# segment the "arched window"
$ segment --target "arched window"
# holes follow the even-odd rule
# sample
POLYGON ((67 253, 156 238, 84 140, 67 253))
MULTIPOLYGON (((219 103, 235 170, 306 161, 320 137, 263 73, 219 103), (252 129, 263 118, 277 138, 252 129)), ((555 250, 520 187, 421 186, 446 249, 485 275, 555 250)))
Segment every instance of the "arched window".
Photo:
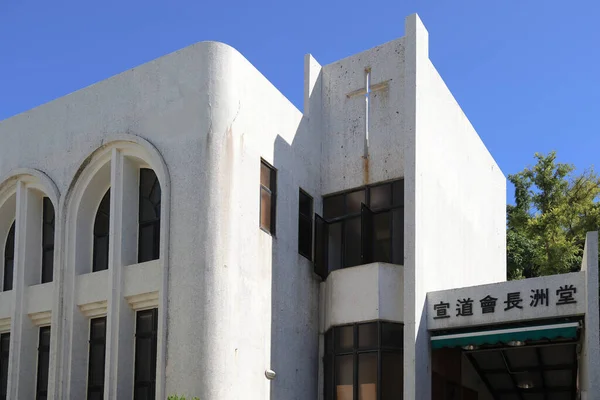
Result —
POLYGON ((109 239, 110 213, 110 188, 104 196, 101 201, 97 211, 94 224, 93 241, 93 266, 92 271, 94 272, 108 269, 109 239))
POLYGON ((12 290, 13 280, 14 257, 15 233, 15 225, 14 221, 11 227, 5 244, 4 261, 4 274, 3 291, 7 291, 12 290))
POLYGON ((159 244, 160 246, 160 224, 161 192, 161 187, 157 177, 153 170, 144 168, 140 170, 139 203, 139 225, 138 248, 138 263, 159 259, 160 255, 159 244))

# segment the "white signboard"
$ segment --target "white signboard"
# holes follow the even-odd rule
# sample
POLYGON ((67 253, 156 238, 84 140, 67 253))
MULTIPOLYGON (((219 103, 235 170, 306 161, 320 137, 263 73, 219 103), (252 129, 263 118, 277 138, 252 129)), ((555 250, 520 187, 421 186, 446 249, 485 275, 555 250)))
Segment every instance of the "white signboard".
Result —
POLYGON ((585 272, 580 272, 492 284, 433 292, 427 293, 427 308, 428 330, 435 330, 480 325, 486 325, 519 321, 550 318, 585 314, 587 297, 586 293, 585 272))

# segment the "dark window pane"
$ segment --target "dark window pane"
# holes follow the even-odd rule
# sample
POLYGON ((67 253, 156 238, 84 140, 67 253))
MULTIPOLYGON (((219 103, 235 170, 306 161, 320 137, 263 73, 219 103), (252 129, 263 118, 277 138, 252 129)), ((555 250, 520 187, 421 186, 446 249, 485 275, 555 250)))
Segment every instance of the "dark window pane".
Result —
POLYGON ((336 400, 354 400, 353 392, 354 378, 353 355, 347 355, 343 356, 335 356, 335 374, 336 378, 335 387, 336 400))
POLYGON ((383 262, 392 262, 391 251, 391 211, 379 213, 374 215, 373 219, 374 261, 383 262))
POLYGON ((337 353, 349 351, 352 351, 354 346, 354 326, 351 325, 347 326, 342 326, 334 328, 334 336, 335 352, 337 353))
POLYGON ((345 221, 345 242, 344 267, 351 267, 361 264, 361 217, 356 217, 345 221))
POLYGON ((302 216, 299 217, 298 238, 298 250, 300 254, 308 258, 308 259, 312 259, 312 219, 302 216))
POLYGON ((261 228, 265 229, 266 231, 271 232, 271 218, 272 200, 271 193, 261 188, 261 198, 260 219, 260 224, 261 228))
POLYGON ((404 180, 402 179, 397 181, 393 182, 393 206, 403 206, 404 204, 404 180))
POLYGON ((381 400, 401 400, 403 397, 403 356, 402 352, 394 353, 384 352, 382 353, 381 372, 381 400))
POLYGON ((0 335, 0 400, 7 400, 7 382, 8 378, 9 356, 10 333, 5 333, 0 335))
POLYGON ((109 243, 109 239, 108 235, 103 237, 96 237, 94 243, 94 259, 93 272, 104 270, 108 269, 108 259, 109 243))
POLYGON ((7 291, 12 290, 13 279, 14 259, 15 232, 15 222, 13 222, 9 231, 5 245, 4 260, 3 291, 7 291))
POLYGON ((50 333, 50 327, 42 327, 39 331, 39 338, 37 372, 36 399, 46 399, 48 383, 49 363, 49 355, 50 333))
POLYGON ((305 193, 304 191, 300 190, 299 193, 299 212, 300 214, 308 217, 312 216, 313 201, 312 197, 305 193))
POLYGON ((382 322, 381 325, 382 332, 381 339, 381 343, 382 347, 403 349, 403 325, 396 323, 382 322))
POLYGON ((108 269, 109 236, 110 214, 110 188, 106 193, 101 201, 95 217, 94 230, 93 264, 92 271, 94 272, 108 269))
POLYGON ((358 355, 358 395, 359 400, 377 400, 377 353, 363 353, 358 355))
POLYGON ((373 220, 374 214, 369 208, 369 207, 363 204, 361 207, 361 264, 365 264, 369 263, 373 261, 373 220))
POLYGON ((392 184, 385 184, 370 188, 370 194, 369 207, 373 210, 390 207, 392 203, 392 184))
POLYGON ((376 322, 371 323, 363 324, 358 325, 358 345, 359 349, 372 348, 376 348, 378 345, 378 326, 376 322))
POLYGON ((344 195, 337 195, 335 196, 331 196, 323 199, 323 206, 324 218, 328 220, 341 216, 345 215, 344 199, 344 195))
POLYGON ((365 194, 365 190, 364 189, 346 194, 346 214, 352 214, 359 213, 361 209, 361 204, 366 204, 365 194))
POLYGON ((140 263, 153 260, 158 258, 158 253, 160 240, 159 239, 160 231, 159 222, 153 222, 146 225, 140 225, 139 232, 138 261, 140 263))
POLYGON ((272 170, 266 163, 262 162, 261 164, 260 183, 268 189, 272 189, 271 172, 272 170))
POLYGON ((134 400, 154 400, 155 396, 156 368, 157 340, 157 308, 152 310, 138 311, 136 315, 136 328, 135 357, 134 364, 135 368, 134 387, 134 400))
POLYGON ((48 250, 43 250, 42 269, 42 283, 52 282, 53 278, 53 271, 54 249, 48 250))
POLYGON ((161 187, 157 177, 154 171, 150 169, 140 169, 140 176, 139 203, 139 221, 138 244, 138 263, 145 262, 160 258, 160 218, 161 196, 161 187))
POLYGON ((8 291, 12 290, 13 280, 14 261, 12 259, 8 259, 6 261, 5 259, 4 279, 3 291, 8 291))
POLYGON ((404 264, 404 221, 404 209, 400 208, 392 211, 393 215, 392 238, 392 263, 402 265, 404 264))
POLYGON ((342 267, 342 222, 337 222, 339 223, 330 224, 328 230, 328 263, 330 271, 338 269, 342 267))

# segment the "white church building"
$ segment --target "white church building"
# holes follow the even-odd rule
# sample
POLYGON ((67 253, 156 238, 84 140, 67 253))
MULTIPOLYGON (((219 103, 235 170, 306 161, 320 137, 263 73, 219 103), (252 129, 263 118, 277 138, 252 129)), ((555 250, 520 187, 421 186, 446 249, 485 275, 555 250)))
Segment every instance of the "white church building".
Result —
POLYGON ((427 31, 416 15, 407 17, 404 37, 322 67, 311 55, 305 56, 304 111, 300 111, 236 50, 222 43, 201 42, 0 122, 0 399, 163 399, 176 394, 208 400, 387 400, 408 399, 551 400, 600 399, 597 233, 589 233, 581 273, 506 283, 505 178, 429 59, 427 31))

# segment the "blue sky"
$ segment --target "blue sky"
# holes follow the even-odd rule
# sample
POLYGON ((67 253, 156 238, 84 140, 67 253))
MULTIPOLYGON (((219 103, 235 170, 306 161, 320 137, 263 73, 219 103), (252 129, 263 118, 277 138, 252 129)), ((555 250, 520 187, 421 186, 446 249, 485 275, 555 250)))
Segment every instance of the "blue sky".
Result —
MULTIPOLYGON (((198 41, 217 40, 233 45, 294 103, 301 109, 303 88, 303 55, 311 52, 322 65, 404 35, 404 17, 417 11, 430 33, 430 57, 505 174, 516 173, 533 162, 533 153, 557 150, 560 161, 572 163, 582 170, 600 162, 600 2, 591 0, 566 2, 530 0, 441 0, 364 2, 355 0, 339 1, 200 1, 106 0, 99 2, 77 1, 0 1, 0 120, 16 114, 198 41)), ((509 189, 508 200, 513 200, 509 189)))

